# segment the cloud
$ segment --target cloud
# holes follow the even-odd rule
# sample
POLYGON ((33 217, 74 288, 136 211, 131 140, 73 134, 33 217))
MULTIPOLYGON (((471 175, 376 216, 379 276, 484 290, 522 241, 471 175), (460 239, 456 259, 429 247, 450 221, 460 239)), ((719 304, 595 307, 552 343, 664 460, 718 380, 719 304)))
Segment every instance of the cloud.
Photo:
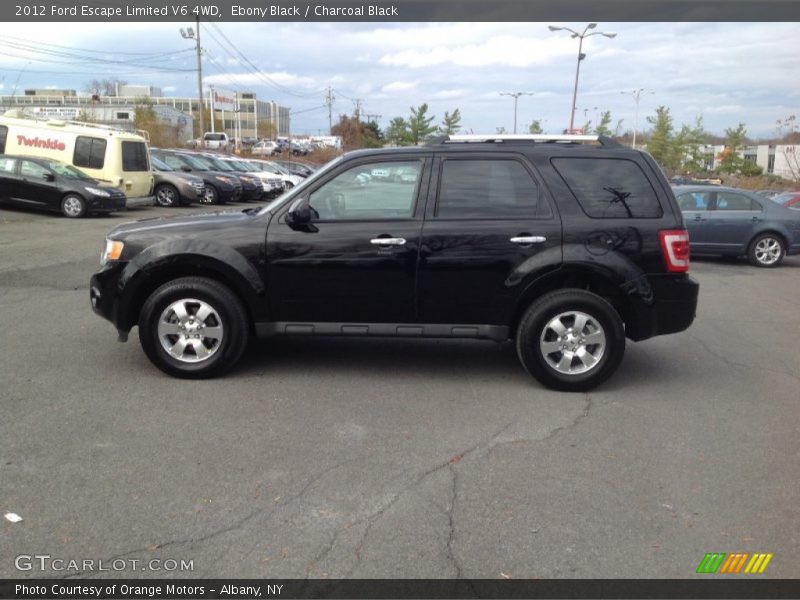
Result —
POLYGON ((380 90, 385 93, 406 92, 416 89, 418 81, 410 82, 397 81, 384 85, 380 90))
POLYGON ((240 86, 260 86, 269 85, 270 80, 280 85, 291 87, 298 87, 311 88, 318 87, 314 79, 310 77, 283 72, 259 73, 250 72, 240 73, 236 73, 216 74, 204 77, 204 82, 208 85, 230 86, 233 84, 240 86))
POLYGON ((447 90, 442 90, 435 93, 431 96, 435 99, 442 99, 442 100, 463 98, 466 94, 465 90, 461 89, 449 89, 447 90))

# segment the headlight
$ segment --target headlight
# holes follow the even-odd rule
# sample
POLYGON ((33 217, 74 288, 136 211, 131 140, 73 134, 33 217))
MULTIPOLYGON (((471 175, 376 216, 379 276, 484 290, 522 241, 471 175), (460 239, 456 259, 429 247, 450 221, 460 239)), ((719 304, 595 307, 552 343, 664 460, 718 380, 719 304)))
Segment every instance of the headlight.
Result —
POLYGON ((230 178, 223 176, 215 176, 215 180, 216 179, 225 183, 229 183, 231 182, 230 178))
POLYGON ((114 240, 106 239, 105 247, 101 255, 101 266, 105 266, 109 262, 118 260, 121 256, 124 246, 123 242, 114 240))
POLYGON ((110 197, 110 193, 102 189, 88 186, 85 187, 85 190, 97 196, 104 197, 110 197))

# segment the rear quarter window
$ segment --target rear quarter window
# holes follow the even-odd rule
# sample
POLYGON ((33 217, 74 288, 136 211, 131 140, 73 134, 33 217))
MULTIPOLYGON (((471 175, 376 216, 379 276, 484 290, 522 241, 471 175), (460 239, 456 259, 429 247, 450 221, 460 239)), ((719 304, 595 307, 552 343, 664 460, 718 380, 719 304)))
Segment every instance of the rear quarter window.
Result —
POLYGON ((615 158, 595 158, 566 157, 551 159, 551 163, 579 203, 583 211, 591 218, 659 218, 664 214, 653 187, 645 173, 637 163, 631 160, 615 158))
POLYGON ((141 142, 122 141, 122 165, 123 171, 149 171, 148 160, 148 153, 145 143, 141 142))

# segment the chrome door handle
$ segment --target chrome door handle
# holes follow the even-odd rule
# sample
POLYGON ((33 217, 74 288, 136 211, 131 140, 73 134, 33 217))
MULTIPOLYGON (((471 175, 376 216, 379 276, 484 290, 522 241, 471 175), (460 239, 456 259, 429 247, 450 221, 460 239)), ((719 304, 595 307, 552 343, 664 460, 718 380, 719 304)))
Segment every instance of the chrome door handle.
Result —
POLYGON ((385 246, 401 246, 406 244, 406 239, 402 238, 390 238, 379 238, 371 239, 370 243, 374 245, 385 246))
POLYGON ((546 242, 546 236, 519 236, 517 237, 512 237, 509 241, 513 243, 522 245, 542 243, 546 242))

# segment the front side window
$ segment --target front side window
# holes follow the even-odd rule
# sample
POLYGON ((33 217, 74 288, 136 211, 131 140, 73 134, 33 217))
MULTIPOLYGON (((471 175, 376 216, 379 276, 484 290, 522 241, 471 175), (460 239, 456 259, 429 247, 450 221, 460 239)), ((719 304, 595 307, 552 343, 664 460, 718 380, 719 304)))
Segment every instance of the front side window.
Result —
POLYGON ((9 175, 13 175, 15 172, 17 161, 17 159, 13 158, 0 158, 0 174, 9 175))
POLYGON ((707 211, 710 203, 710 194, 707 192, 688 192, 678 196, 677 198, 679 206, 682 211, 707 211))
POLYGON ((73 159, 74 166, 95 169, 102 169, 104 165, 107 145, 107 141, 103 139, 83 136, 78 136, 76 141, 73 159))
POLYGON ((21 163, 20 172, 23 177, 34 179, 45 179, 50 172, 48 169, 34 162, 23 160, 21 163))
POLYGON ((122 141, 122 165, 123 171, 129 172, 144 171, 149 171, 148 158, 148 152, 145 142, 140 142, 122 141))
POLYGON ((604 158, 552 158, 551 163, 567 185, 585 213, 591 218, 660 218, 663 212, 655 191, 648 178, 637 163, 626 159, 604 158))
POLYGON ((7 126, 0 126, 0 154, 3 154, 5 152, 5 148, 8 130, 7 126))
MULTIPOLYGON (((537 183, 522 164, 516 160, 504 159, 449 159, 442 163, 436 216, 440 218, 531 218, 549 216, 549 208, 544 204, 545 211, 540 212, 539 192, 537 183)), ((403 178, 406 174, 401 171, 399 177, 403 178)))
POLYGON ((387 170, 398 167, 409 168, 415 175, 415 182, 419 181, 423 163, 418 161, 373 163, 360 165, 344 171, 312 193, 308 198, 314 220, 378 220, 407 219, 413 216, 418 185, 373 177, 372 173, 377 170, 387 170))

